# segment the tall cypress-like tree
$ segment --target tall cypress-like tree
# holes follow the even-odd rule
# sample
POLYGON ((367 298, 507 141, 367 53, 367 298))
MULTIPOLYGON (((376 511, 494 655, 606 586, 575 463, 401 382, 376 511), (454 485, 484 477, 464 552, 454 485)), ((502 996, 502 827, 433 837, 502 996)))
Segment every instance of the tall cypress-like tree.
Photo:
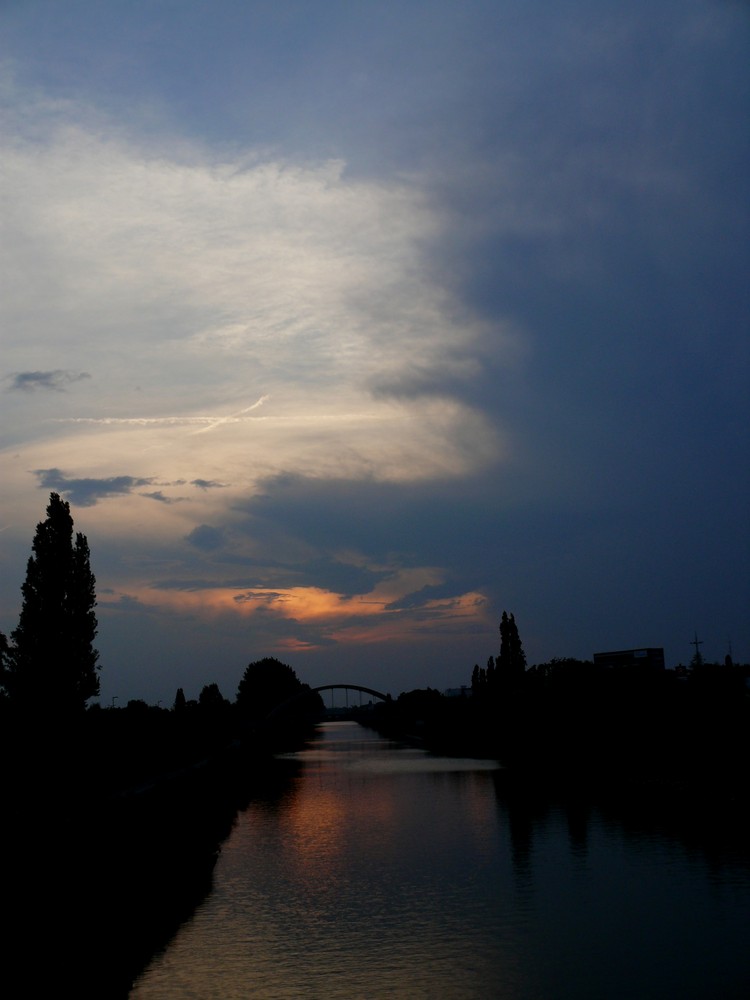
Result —
POLYGON ((526 668, 526 658, 513 614, 509 615, 503 610, 500 627, 501 645, 500 654, 496 661, 499 678, 506 680, 523 676, 526 668))
POLYGON ((93 644, 97 633, 95 578, 90 566, 90 555, 86 536, 73 532, 73 521, 68 503, 51 492, 46 521, 38 523, 22 589, 23 602, 17 628, 12 632, 3 682, 10 699, 18 705, 32 710, 63 714, 83 709, 88 699, 99 693, 98 653, 93 644))

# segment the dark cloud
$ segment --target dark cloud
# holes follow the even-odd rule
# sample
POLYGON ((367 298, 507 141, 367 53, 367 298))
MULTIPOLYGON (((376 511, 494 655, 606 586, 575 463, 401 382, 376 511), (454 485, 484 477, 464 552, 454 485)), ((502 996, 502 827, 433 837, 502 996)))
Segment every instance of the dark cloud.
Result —
POLYGON ((268 605, 287 602, 290 598, 282 592, 264 591, 262 592, 249 591, 237 595, 232 599, 238 604, 255 603, 268 605))
POLYGON ((388 575, 389 570, 380 570, 365 566, 352 564, 327 553, 307 560, 303 565, 305 585, 318 586, 346 597, 370 592, 380 581, 388 575))
MULTIPOLYGON (((431 610, 422 606, 432 599, 447 600, 466 591, 482 593, 498 618, 504 608, 517 613, 531 657, 540 660, 553 655, 591 656, 596 646, 663 644, 675 661, 690 651, 680 646, 682 633, 690 637, 690 615, 715 621, 741 621, 746 588, 705 593, 702 582, 715 576, 715 566, 724 566, 729 579, 741 578, 740 553, 748 552, 747 519, 742 517, 743 492, 723 487, 720 498, 713 492, 688 491, 690 505, 681 498, 684 482, 669 485, 666 475, 650 468, 645 478, 632 469, 625 480, 608 466, 592 469, 577 496, 564 491, 557 497, 529 489, 514 496, 503 491, 502 476, 413 484, 321 480, 288 475, 266 481, 263 493, 246 502, 247 533, 260 540, 294 532, 321 563, 343 550, 361 553, 372 565, 433 566, 444 572, 444 582, 396 600, 391 608, 427 620, 431 610), (720 507, 723 533, 705 530, 720 507)), ((354 593, 367 593, 371 586, 363 586, 354 593)))
POLYGON ((149 586, 155 590, 174 591, 196 591, 213 589, 217 587, 241 588, 247 586, 247 580, 231 580, 227 581, 204 577, 187 577, 185 578, 170 578, 151 581, 149 586))
MULTIPOLYGON (((489 482, 452 481, 421 483, 400 483, 354 480, 332 480, 286 475, 267 479, 259 493, 243 505, 252 517, 246 530, 258 540, 273 539, 281 527, 286 538, 292 533, 309 544, 317 572, 326 561, 334 561, 334 553, 349 550, 362 554, 376 564, 387 561, 389 553, 398 555, 405 565, 441 565, 454 562, 461 553, 470 560, 475 549, 477 557, 491 542, 484 534, 488 520, 498 518, 498 494, 489 482)), ((370 585, 376 581, 376 574, 369 568, 370 585)))
POLYGON ((9 377, 9 390, 30 392, 41 390, 63 392, 69 384, 91 378, 90 374, 85 372, 76 372, 60 369, 49 371, 31 371, 15 373, 9 377))
POLYGON ((120 594, 114 599, 103 599, 102 594, 113 594, 112 589, 98 592, 98 603, 99 607, 108 611, 115 611, 131 613, 146 614, 153 613, 151 609, 136 597, 128 594, 120 594))
POLYGON ((139 495, 152 500, 169 505, 183 501, 186 498, 172 498, 167 496, 160 490, 157 491, 140 493, 139 495))
POLYGON ((191 484, 203 490, 222 488, 226 488, 226 484, 217 481, 201 479, 191 480, 191 484))
POLYGON ((202 524, 197 527, 187 536, 187 540, 190 544, 199 549, 208 552, 213 552, 222 548, 225 542, 225 538, 222 529, 213 527, 206 524, 202 524))
MULTIPOLYGON (((461 606, 461 600, 453 596, 455 589, 445 585, 424 587, 384 606, 387 611, 405 611, 420 619, 432 618, 439 619, 442 615, 442 611, 426 606, 433 601, 440 601, 442 607, 457 608, 461 606)), ((482 598, 477 598, 475 603, 478 607, 485 602, 482 598)))
POLYGON ((57 468, 34 470, 41 487, 58 492, 78 506, 93 506, 100 500, 108 497, 129 494, 138 489, 152 484, 154 480, 127 476, 122 476, 99 479, 91 478, 70 478, 57 468))
POLYGON ((276 650, 283 660, 288 660, 288 652, 293 649, 297 651, 318 648, 330 651, 338 646, 339 642, 332 634, 332 627, 326 624, 302 622, 296 619, 279 615, 276 605, 283 595, 276 595, 276 600, 254 602, 253 621, 259 639, 267 648, 276 650))
POLYGON ((453 396, 465 399, 470 402, 475 392, 477 369, 474 356, 465 355, 449 350, 443 364, 437 363, 430 366, 410 366, 397 374, 385 376, 379 375, 370 379, 367 384, 368 389, 375 398, 409 400, 426 397, 440 397, 453 396), (454 369, 460 370, 463 365, 466 372, 464 376, 455 374, 454 369))

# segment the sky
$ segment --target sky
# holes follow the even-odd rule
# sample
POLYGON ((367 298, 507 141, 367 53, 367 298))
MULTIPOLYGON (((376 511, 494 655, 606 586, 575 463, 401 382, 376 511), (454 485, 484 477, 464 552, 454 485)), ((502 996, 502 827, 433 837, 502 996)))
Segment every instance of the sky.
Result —
POLYGON ((54 490, 70 502, 76 529, 87 535, 97 584, 102 703, 172 703, 177 686, 190 698, 211 682, 231 699, 249 661, 277 656, 310 685, 349 682, 391 692, 469 684, 472 667, 498 653, 501 612, 514 612, 529 664, 615 649, 663 645, 668 665, 690 662, 696 633, 705 659, 750 661, 750 284, 750 5, 739 0, 572 0, 564 5, 530 0, 258 0, 0 0, 0 483, 0 631, 15 628, 33 533, 54 490))

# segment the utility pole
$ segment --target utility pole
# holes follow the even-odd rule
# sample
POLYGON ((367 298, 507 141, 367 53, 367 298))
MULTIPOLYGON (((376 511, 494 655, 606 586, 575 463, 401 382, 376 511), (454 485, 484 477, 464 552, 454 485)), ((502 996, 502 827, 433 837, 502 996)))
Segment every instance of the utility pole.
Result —
POLYGON ((694 639, 689 643, 695 646, 695 653, 693 657, 692 664, 694 666, 700 666, 703 662, 699 647, 703 644, 703 640, 699 640, 697 636, 697 630, 694 634, 694 639))

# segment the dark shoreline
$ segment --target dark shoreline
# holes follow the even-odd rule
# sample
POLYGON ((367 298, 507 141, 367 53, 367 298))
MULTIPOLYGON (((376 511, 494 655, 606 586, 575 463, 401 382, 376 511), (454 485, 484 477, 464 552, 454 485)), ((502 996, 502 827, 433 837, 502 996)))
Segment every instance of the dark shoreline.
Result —
POLYGON ((273 798, 282 794, 289 770, 274 767, 271 751, 258 747, 233 748, 169 774, 153 775, 151 780, 134 788, 113 790, 103 795, 87 796, 64 784, 48 783, 24 792, 23 801, 7 802, 0 842, 4 871, 1 907, 7 929, 2 946, 2 993, 11 1000, 32 994, 57 995, 66 987, 74 996, 94 1000, 125 1000, 138 976, 210 892, 215 862, 240 810, 253 798, 273 798))
MULTIPOLYGON (((36 762, 26 761, 14 788, 5 787, 1 848, 4 861, 2 907, 9 929, 4 942, 3 993, 9 998, 43 990, 53 995, 66 985, 78 998, 127 998, 133 982, 211 890, 214 865, 239 811, 253 799, 271 799, 283 795, 292 771, 274 761, 275 750, 300 748, 311 730, 307 729, 277 744, 213 742, 213 752, 183 757, 182 766, 148 770, 147 759, 114 769, 119 780, 106 783, 105 760, 93 772, 76 776, 72 768, 85 746, 74 747, 52 764, 54 747, 37 747, 36 762)), ((485 714, 481 727, 470 704, 447 706, 433 698, 438 715, 379 718, 369 714, 357 720, 391 738, 415 741, 429 752, 444 755, 492 758, 504 765, 494 773, 495 792, 523 820, 560 808, 583 830, 592 811, 638 835, 663 835, 704 856, 712 866, 750 865, 749 774, 741 757, 727 759, 724 743, 697 768, 694 754, 687 765, 678 759, 608 754, 604 744, 595 758, 554 747, 556 731, 548 732, 549 741, 531 744, 541 722, 519 739, 519 722, 505 730, 485 714)), ((580 735, 584 744, 593 736, 589 731, 580 735)))

